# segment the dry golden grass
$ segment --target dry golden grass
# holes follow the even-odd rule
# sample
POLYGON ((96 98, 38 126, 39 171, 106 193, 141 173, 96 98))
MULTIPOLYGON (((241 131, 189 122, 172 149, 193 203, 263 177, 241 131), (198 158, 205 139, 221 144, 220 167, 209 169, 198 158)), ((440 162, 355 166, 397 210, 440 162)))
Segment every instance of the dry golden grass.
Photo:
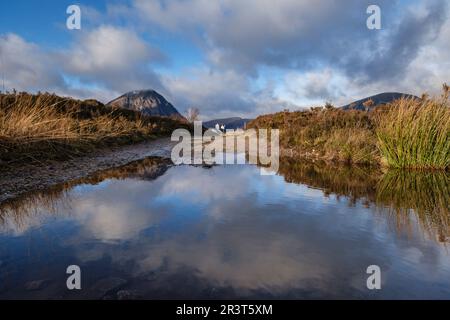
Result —
POLYGON ((343 161, 347 163, 373 164, 378 160, 379 156, 375 144, 375 137, 371 131, 363 128, 355 128, 341 129, 341 128, 333 131, 327 140, 324 144, 324 154, 327 159, 335 159, 343 161))
POLYGON ((329 106, 324 108, 318 107, 306 111, 284 112, 261 116, 249 123, 246 128, 275 128, 280 129, 280 145, 282 150, 290 150, 296 155, 348 163, 375 164, 379 162, 379 154, 376 147, 376 137, 374 133, 374 124, 368 112, 355 110, 344 110, 329 106))
POLYGON ((48 94, 35 95, 23 94, 16 95, 0 95, 0 160, 7 161, 20 161, 25 158, 32 159, 63 158, 87 152, 99 146, 130 143, 170 134, 174 128, 183 124, 173 119, 143 116, 136 112, 128 110, 117 110, 105 107, 101 103, 94 101, 80 101, 48 94))

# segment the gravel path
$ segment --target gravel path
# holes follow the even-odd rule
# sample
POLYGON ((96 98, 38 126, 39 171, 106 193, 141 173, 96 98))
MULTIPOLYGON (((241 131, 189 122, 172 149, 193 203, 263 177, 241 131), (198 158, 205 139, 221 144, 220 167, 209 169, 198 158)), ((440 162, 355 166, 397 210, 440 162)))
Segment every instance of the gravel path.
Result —
POLYGON ((109 149, 103 149, 93 154, 64 161, 53 161, 40 164, 0 167, 0 203, 8 199, 14 198, 26 192, 44 189, 54 185, 68 181, 85 177, 97 171, 121 166, 131 162, 153 156, 155 157, 170 158, 171 149, 176 142, 171 142, 170 137, 128 146, 109 149))

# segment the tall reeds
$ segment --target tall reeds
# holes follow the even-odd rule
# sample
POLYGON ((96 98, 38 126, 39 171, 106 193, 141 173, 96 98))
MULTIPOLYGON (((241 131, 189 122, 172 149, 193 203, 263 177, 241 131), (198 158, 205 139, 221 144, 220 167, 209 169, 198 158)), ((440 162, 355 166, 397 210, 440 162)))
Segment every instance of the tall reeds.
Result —
POLYGON ((400 99, 393 102, 387 106, 386 112, 380 115, 376 131, 379 148, 384 160, 390 167, 401 168, 432 169, 445 169, 450 167, 450 106, 448 98, 448 90, 440 98, 432 99, 400 99))

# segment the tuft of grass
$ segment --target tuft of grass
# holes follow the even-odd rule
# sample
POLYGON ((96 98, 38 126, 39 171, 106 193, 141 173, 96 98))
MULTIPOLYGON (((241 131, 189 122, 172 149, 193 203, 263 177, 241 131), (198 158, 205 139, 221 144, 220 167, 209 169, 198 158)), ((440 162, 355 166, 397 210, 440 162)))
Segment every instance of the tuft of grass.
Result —
POLYGON ((18 94, 6 94, 0 95, 0 161, 10 162, 15 161, 49 159, 61 159, 85 153, 99 147, 106 146, 127 144, 170 134, 174 128, 187 126, 185 124, 173 119, 158 117, 148 117, 132 110, 116 109, 107 107, 95 100, 80 101, 69 98, 64 98, 51 94, 44 94, 32 95, 24 93, 18 94))
POLYGON ((390 167, 399 168, 432 169, 445 169, 450 167, 450 107, 447 93, 440 98, 434 99, 408 99, 406 98, 397 100, 387 106, 387 111, 382 113, 378 120, 376 133, 378 140, 378 145, 384 160, 390 167))

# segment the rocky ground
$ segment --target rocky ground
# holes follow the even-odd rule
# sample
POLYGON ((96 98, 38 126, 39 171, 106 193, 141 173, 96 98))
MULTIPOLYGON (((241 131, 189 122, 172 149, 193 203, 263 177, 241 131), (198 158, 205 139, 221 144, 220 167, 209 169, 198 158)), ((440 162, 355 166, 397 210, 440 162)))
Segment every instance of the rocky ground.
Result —
POLYGON ((50 162, 29 164, 30 165, 4 166, 0 167, 0 203, 8 199, 14 198, 26 192, 45 189, 45 188, 68 181, 85 177, 95 172, 124 165, 131 162, 153 156, 157 157, 170 158, 171 150, 175 143, 170 141, 170 138, 165 138, 124 147, 119 147, 111 149, 105 149, 86 156, 74 158, 66 161, 54 161, 50 162))

